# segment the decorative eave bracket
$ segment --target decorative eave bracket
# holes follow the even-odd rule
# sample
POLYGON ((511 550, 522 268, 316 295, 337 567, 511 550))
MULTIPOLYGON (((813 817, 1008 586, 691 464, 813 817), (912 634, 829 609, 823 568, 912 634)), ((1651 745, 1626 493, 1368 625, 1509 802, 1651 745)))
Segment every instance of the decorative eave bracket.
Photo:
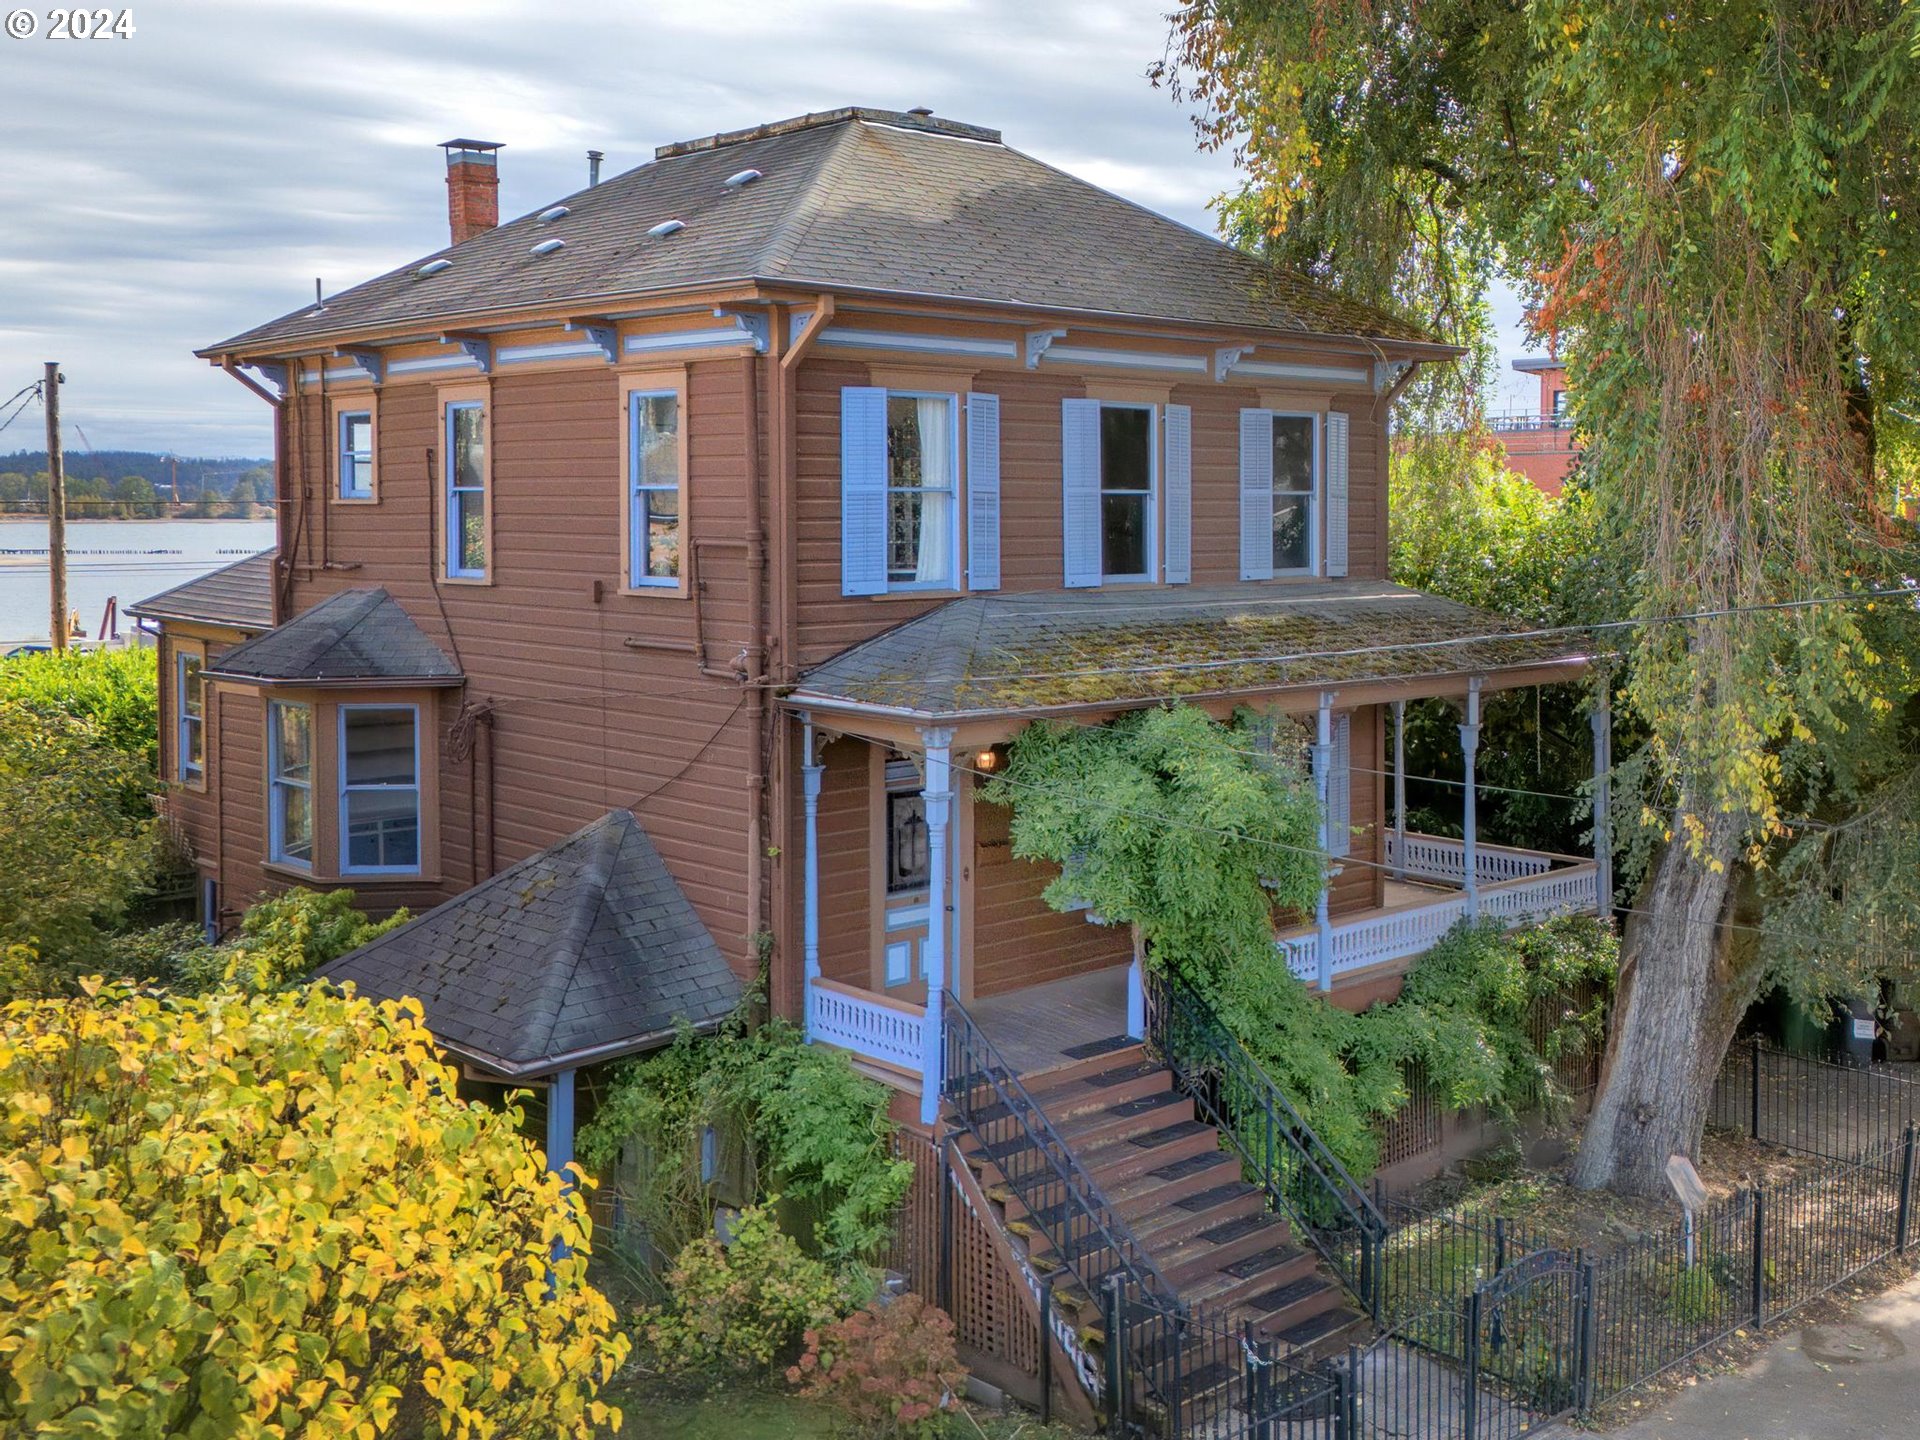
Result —
POLYGON ((1026 332, 1024 339, 1025 367, 1030 370, 1037 369, 1041 359, 1049 348, 1057 341, 1064 338, 1068 332, 1064 329, 1049 329, 1026 332))
POLYGON ((466 332, 445 332, 440 338, 442 343, 456 345, 477 364, 481 374, 491 375, 495 364, 494 347, 490 337, 466 332))
POLYGON ((339 347, 332 352, 336 358, 348 360, 360 369, 376 388, 382 384, 385 376, 385 360, 379 351, 364 347, 339 347))
POLYGON ((742 333, 751 343, 756 353, 765 354, 771 347, 771 315, 764 310, 740 310, 717 306, 713 313, 718 318, 732 320, 742 333))
POLYGON ((585 317, 567 321, 564 328, 568 332, 582 335, 586 341, 600 348, 610 364, 617 362, 619 350, 618 326, 612 319, 603 317, 585 317))
POLYGON ((1213 357, 1213 378, 1216 383, 1224 383, 1233 367, 1253 351, 1256 347, 1250 344, 1216 347, 1213 357))
POLYGON ((1410 359, 1376 361, 1373 367, 1373 387, 1376 394, 1385 394, 1413 369, 1415 362, 1410 359))

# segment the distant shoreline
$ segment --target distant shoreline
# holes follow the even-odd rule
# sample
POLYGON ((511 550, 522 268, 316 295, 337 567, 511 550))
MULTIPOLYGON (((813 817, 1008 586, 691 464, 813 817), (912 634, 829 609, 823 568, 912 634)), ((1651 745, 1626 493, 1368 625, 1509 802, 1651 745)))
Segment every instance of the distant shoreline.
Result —
MULTIPOLYGON (((270 513, 255 516, 90 517, 68 516, 66 522, 69 526, 77 524, 102 525, 137 525, 199 523, 260 523, 270 521, 275 517, 270 513)), ((0 523, 47 523, 48 517, 43 514, 0 513, 0 523)))

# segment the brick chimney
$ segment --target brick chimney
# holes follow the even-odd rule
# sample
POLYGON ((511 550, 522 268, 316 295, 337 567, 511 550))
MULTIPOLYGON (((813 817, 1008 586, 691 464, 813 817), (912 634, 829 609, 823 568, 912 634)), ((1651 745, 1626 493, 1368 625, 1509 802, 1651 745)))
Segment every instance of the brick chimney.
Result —
POLYGON ((442 142, 447 164, 448 208, 452 242, 457 244, 498 225, 499 217, 496 152, 503 147, 497 143, 462 138, 442 142))

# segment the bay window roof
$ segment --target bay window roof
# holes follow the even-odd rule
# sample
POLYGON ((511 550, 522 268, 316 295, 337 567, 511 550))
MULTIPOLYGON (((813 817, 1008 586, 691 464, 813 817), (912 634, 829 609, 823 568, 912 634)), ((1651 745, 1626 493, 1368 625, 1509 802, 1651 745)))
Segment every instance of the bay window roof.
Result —
POLYGON ((459 666, 419 628, 405 610, 383 589, 352 589, 333 596, 291 620, 226 652, 205 673, 220 678, 254 683, 320 686, 369 684, 455 685, 464 681, 459 666))

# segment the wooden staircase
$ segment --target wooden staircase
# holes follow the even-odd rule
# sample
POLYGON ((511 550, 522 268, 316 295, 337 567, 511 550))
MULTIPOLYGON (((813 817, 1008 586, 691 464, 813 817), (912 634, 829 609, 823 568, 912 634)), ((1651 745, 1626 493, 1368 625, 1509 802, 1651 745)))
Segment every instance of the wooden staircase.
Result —
MULTIPOLYGON (((1176 1088, 1172 1071, 1136 1041, 1118 1037, 1077 1048, 1070 1063, 1022 1078, 1022 1085, 1182 1303, 1220 1325, 1249 1328, 1255 1340, 1272 1342, 1274 1353, 1296 1365, 1309 1364, 1342 1345, 1360 1318, 1341 1284, 1311 1249, 1296 1241, 1286 1217, 1269 1211, 1265 1192, 1243 1179, 1241 1163, 1213 1125, 1197 1118, 1192 1100, 1176 1088)), ((1104 1345, 1106 1324, 1099 1293, 1110 1258, 1093 1238, 1069 1242, 1062 1254, 1048 1237, 1073 1231, 1060 1214, 1032 1214, 997 1167, 1000 1156, 963 1130, 956 1148, 1032 1269, 1043 1275, 1059 1271, 1054 1302, 1090 1349, 1104 1345)))

